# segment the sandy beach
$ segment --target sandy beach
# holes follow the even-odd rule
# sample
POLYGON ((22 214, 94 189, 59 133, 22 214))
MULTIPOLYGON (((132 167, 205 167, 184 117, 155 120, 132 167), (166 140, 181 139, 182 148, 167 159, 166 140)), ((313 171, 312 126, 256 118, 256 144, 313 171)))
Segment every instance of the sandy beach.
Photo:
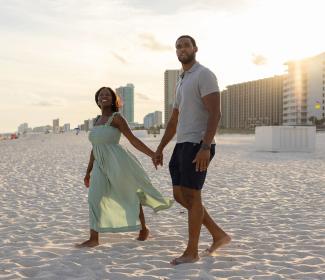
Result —
MULTIPOLYGON (((90 249, 78 249, 73 246, 89 237, 87 190, 82 184, 91 148, 86 133, 82 132, 78 136, 73 133, 28 135, 15 140, 0 141, 0 279, 111 279, 115 280, 138 279, 144 280, 227 279, 231 280, 248 279, 297 279, 308 280, 325 279, 325 133, 317 134, 316 152, 312 153, 281 153, 255 152, 254 135, 218 135, 216 155, 210 166, 207 180, 203 190, 204 203, 211 215, 232 237, 232 242, 218 251, 215 256, 203 257, 196 263, 173 266, 168 262, 184 251, 187 238, 187 213, 177 203, 170 209, 156 214, 150 209, 144 208, 147 223, 151 230, 151 237, 146 242, 135 241, 137 233, 102 234, 100 246, 90 249)), ((123 140, 122 144, 135 153, 147 171, 154 184, 166 196, 172 197, 172 189, 168 169, 168 163, 174 144, 170 143, 165 152, 165 165, 157 171, 153 167, 150 159, 136 151, 123 140)), ((206 249, 211 242, 208 232, 203 228, 200 241, 200 251, 206 249)), ((158 139, 146 137, 145 141, 152 149, 158 145, 158 139)))

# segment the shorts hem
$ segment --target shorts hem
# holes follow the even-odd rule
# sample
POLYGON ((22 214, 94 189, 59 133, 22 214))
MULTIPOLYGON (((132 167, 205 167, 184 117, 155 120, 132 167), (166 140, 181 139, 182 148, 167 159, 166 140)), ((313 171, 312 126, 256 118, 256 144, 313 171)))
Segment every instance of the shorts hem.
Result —
POLYGON ((198 190, 202 190, 203 186, 199 187, 198 187, 191 185, 192 186, 185 184, 173 184, 173 187, 182 187, 190 189, 198 190))

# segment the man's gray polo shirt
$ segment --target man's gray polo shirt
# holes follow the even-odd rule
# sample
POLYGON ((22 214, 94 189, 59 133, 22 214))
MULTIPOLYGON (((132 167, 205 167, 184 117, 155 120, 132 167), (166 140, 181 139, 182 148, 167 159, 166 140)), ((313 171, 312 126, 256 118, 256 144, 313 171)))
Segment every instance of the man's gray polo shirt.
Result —
POLYGON ((204 136, 206 131, 208 119, 208 112, 203 103, 202 97, 212 93, 219 94, 219 89, 216 77, 212 71, 197 62, 190 68, 182 74, 176 86, 176 96, 174 104, 174 108, 178 108, 179 112, 177 130, 177 143, 191 142, 194 143, 200 143, 204 136))

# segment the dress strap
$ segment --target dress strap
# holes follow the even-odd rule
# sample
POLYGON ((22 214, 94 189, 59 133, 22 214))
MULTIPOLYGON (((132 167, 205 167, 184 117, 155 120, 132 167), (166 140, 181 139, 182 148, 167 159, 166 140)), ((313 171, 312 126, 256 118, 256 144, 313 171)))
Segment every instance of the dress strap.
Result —
POLYGON ((100 117, 100 115, 97 115, 94 120, 93 125, 95 126, 100 117))
POLYGON ((112 122, 114 118, 118 113, 119 112, 114 112, 108 119, 106 123, 106 125, 111 125, 112 122))

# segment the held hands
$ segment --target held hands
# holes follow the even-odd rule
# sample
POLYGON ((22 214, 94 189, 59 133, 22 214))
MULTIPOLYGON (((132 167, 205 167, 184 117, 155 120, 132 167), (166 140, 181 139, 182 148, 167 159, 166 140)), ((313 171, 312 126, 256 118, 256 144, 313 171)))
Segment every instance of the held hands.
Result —
POLYGON ((163 154, 161 150, 159 149, 158 148, 154 154, 153 153, 152 161, 156 169, 157 169, 158 164, 159 165, 163 166, 163 154))
POLYGON ((90 184, 90 174, 88 173, 87 172, 84 178, 84 185, 87 187, 85 188, 89 188, 90 184))
POLYGON ((210 150, 206 150, 200 149, 198 153, 197 153, 195 158, 192 162, 192 163, 196 163, 196 170, 198 173, 198 171, 202 172, 207 170, 210 160, 210 150))

